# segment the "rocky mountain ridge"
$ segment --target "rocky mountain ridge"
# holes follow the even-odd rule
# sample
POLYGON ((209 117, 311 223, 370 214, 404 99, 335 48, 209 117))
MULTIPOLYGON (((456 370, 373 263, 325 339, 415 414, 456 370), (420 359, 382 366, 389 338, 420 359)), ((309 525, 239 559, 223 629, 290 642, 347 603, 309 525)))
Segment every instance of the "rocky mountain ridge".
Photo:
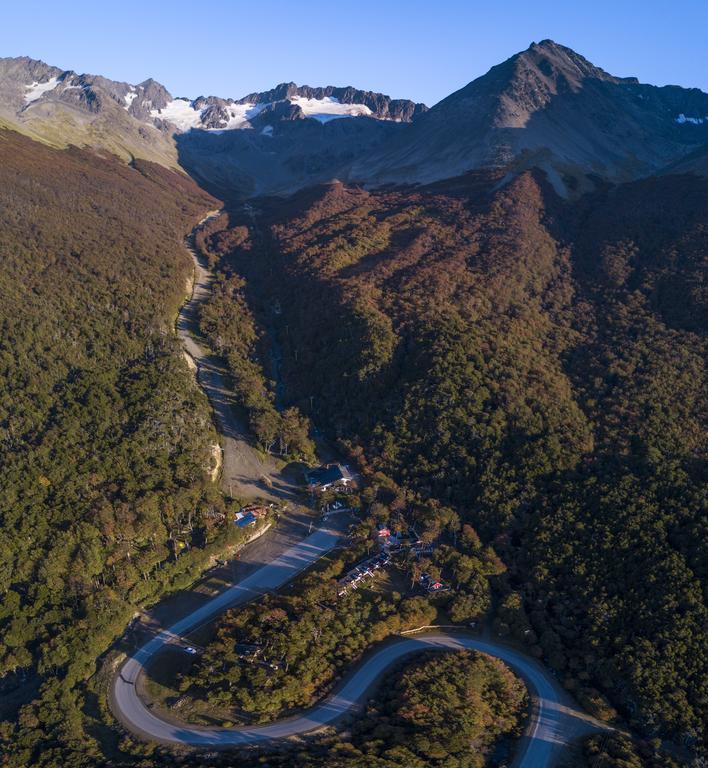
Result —
POLYGON ((708 143, 708 94, 696 89, 641 84, 636 78, 618 78, 600 69, 572 50, 547 39, 506 60, 434 106, 405 132, 397 146, 382 146, 375 155, 353 165, 349 177, 366 179, 368 184, 399 183, 428 183, 484 167, 504 168, 514 172, 534 166, 543 168, 557 188, 586 183, 590 174, 618 182, 662 172, 665 167, 689 156, 708 143))
POLYGON ((58 101, 94 113, 99 112, 109 99, 137 119, 166 131, 173 129, 183 131, 192 129, 217 130, 252 127, 250 121, 266 108, 280 120, 313 119, 323 122, 342 117, 363 116, 399 122, 410 122, 428 109, 425 105, 402 99, 392 99, 384 94, 347 87, 330 86, 315 88, 288 83, 282 83, 269 91, 250 94, 239 99, 204 96, 191 100, 181 97, 173 97, 163 85, 150 78, 136 85, 61 69, 27 57, 0 59, 0 103, 5 112, 12 109, 21 114, 41 104, 58 101))
POLYGON ((270 91, 250 94, 239 101, 239 103, 269 103, 299 99, 317 100, 334 99, 342 104, 362 105, 368 108, 373 116, 379 119, 386 119, 398 122, 411 122, 429 110, 425 104, 405 99, 393 99, 380 93, 359 90, 352 87, 338 87, 330 86, 324 87, 297 86, 294 82, 280 84, 270 91))
POLYGON ((432 107, 350 87, 312 87, 286 83, 236 99, 207 96, 175 99, 164 86, 150 78, 136 85, 63 70, 30 58, 0 59, 0 119, 2 123, 55 145, 78 144, 112 152, 128 159, 139 156, 186 170, 216 193, 233 195, 286 194, 312 184, 336 179, 372 188, 390 184, 426 184, 489 167, 510 179, 527 168, 540 167, 561 195, 578 194, 595 187, 598 179, 619 182, 678 171, 705 175, 708 140, 708 95, 698 89, 649 85, 610 74, 570 49, 546 39, 513 56, 432 107))
POLYGON ((155 161, 169 167, 179 167, 173 140, 168 132, 159 130, 159 125, 150 117, 148 105, 166 105, 170 97, 165 88, 151 79, 136 86, 102 77, 65 70, 28 57, 0 59, 0 124, 54 146, 65 146, 72 144, 106 150, 127 160, 139 157, 155 161))

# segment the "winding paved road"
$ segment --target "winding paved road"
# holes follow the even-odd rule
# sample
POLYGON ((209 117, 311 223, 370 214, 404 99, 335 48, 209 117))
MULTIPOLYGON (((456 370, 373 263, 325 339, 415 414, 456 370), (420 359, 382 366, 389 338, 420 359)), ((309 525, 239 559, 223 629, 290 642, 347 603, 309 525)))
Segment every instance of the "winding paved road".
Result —
MULTIPOLYGON (((232 607, 246 603, 282 586, 334 547, 341 533, 334 527, 322 527, 306 537, 242 580, 157 634, 125 661, 114 678, 109 697, 112 710, 125 727, 140 737, 165 743, 209 747, 223 747, 271 742, 316 730, 358 709, 384 672, 403 657, 425 650, 446 651, 472 649, 501 659, 526 681, 532 700, 529 722, 514 761, 516 768, 547 768, 554 764, 566 745, 580 736, 608 727, 579 711, 552 676, 537 662, 511 647, 464 633, 426 633, 386 642, 368 654, 364 661, 352 670, 335 693, 300 715, 266 725, 234 728, 206 727, 168 722, 157 716, 139 697, 137 684, 147 665, 158 652, 232 607)), ((215 390, 224 391, 222 374, 209 373, 208 354, 191 339, 194 307, 208 289, 209 275, 199 262, 195 293, 177 327, 188 349, 200 362, 200 380, 211 400, 217 395, 225 410, 217 409, 217 420, 222 427, 231 421, 226 398, 219 397, 215 390)))
MULTIPOLYGON (((113 705, 122 722, 133 732, 149 739, 171 744, 186 744, 199 747, 225 747, 238 745, 261 744, 315 731, 359 709, 370 691, 388 668, 406 656, 426 650, 450 651, 468 649, 479 651, 502 660, 518 673, 526 682, 532 697, 531 717, 514 762, 520 768, 546 768, 553 765, 564 749, 572 740, 606 726, 583 714, 569 703, 557 684, 539 664, 512 648, 463 633, 445 634, 423 634, 383 644, 349 675, 336 693, 300 715, 265 725, 235 728, 202 727, 186 724, 174 724, 161 719, 148 709, 136 693, 135 682, 144 665, 170 638, 168 630, 165 638, 159 636, 145 646, 124 666, 113 692, 113 705)), ((174 626, 172 632, 185 631, 185 627, 174 626)), ((198 624, 202 617, 194 617, 198 624)))
POLYGON ((217 747, 264 743, 314 731, 358 709, 384 672, 403 657, 425 650, 476 650, 501 659, 526 681, 532 700, 531 716, 514 764, 522 768, 542 768, 553 765, 565 746, 578 737, 606 726, 584 714, 573 705, 552 676, 538 663, 511 647, 464 633, 426 633, 385 643, 371 653, 366 660, 351 672, 337 692, 301 715, 265 725, 237 728, 202 727, 165 721, 150 710, 138 695, 136 682, 153 656, 162 649, 231 607, 251 601, 281 586, 333 547, 340 536, 336 530, 323 527, 277 558, 152 639, 126 661, 115 678, 111 694, 111 708, 123 724, 137 735, 164 743, 217 747))

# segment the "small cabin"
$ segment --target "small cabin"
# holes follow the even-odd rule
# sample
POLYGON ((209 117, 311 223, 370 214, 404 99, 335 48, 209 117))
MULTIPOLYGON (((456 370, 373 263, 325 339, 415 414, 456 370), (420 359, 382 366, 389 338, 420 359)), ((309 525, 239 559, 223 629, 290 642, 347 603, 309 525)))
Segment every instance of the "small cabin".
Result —
POLYGON ((349 488, 353 483, 353 477, 348 467, 340 464, 328 464, 305 472, 305 481, 310 491, 324 492, 336 488, 349 488))

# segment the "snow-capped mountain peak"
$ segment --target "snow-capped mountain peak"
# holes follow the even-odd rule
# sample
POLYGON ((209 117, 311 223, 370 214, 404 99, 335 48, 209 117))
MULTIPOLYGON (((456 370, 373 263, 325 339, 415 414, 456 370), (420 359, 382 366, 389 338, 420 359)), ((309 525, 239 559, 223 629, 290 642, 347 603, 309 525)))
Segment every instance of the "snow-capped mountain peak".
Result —
POLYGON ((228 130, 254 127, 252 121, 263 112, 267 112, 274 121, 306 119, 311 119, 323 124, 338 119, 360 117, 407 122, 425 111, 425 107, 408 101, 395 101, 386 96, 349 88, 338 89, 333 87, 321 88, 299 87, 292 84, 283 84, 268 92, 251 94, 239 100, 227 99, 212 96, 198 98, 192 101, 181 97, 170 100, 164 107, 150 110, 151 118, 173 125, 180 133, 194 129, 211 130, 228 130))

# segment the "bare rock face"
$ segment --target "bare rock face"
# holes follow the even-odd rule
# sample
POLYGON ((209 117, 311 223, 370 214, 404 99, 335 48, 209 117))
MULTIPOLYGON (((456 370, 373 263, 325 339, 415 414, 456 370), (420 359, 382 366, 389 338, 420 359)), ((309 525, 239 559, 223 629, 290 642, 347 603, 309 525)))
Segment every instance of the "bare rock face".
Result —
POLYGON ((33 83, 42 84, 49 84, 52 79, 58 78, 64 73, 61 69, 48 65, 42 61, 36 60, 26 57, 0 59, 0 105, 15 110, 23 108, 26 103, 25 96, 27 91, 26 87, 33 83))
POLYGON ((221 197, 249 197, 263 195, 285 195, 320 182, 327 182, 342 175, 354 159, 371 153, 390 137, 407 129, 406 124, 365 118, 336 120, 323 124, 311 119, 277 119, 287 113, 287 118, 300 108, 284 100, 264 107, 251 121, 252 129, 216 131, 189 131, 176 136, 180 164, 209 191, 221 197))
POLYGON ((202 126, 206 129, 222 129, 228 122, 228 112, 224 106, 217 104, 211 104, 204 107, 200 114, 202 126))
POLYGON ((305 119, 305 115, 301 107, 287 100, 281 100, 266 104, 263 109, 259 111, 256 117, 251 120, 254 127, 263 127, 268 124, 283 121, 289 121, 305 119))

